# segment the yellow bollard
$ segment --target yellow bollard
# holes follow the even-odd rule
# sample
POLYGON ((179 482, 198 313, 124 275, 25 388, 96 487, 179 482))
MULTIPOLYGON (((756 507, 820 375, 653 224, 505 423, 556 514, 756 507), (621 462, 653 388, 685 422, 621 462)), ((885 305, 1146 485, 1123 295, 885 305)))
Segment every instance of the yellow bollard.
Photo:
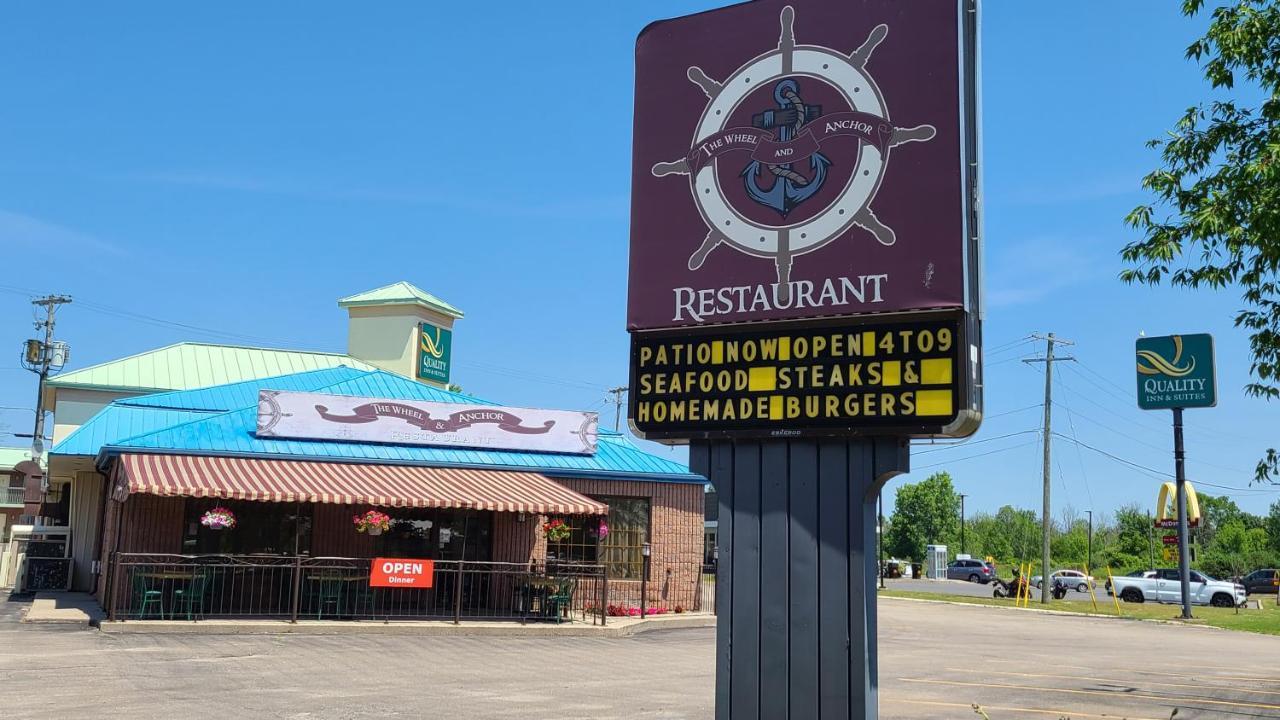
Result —
MULTIPOLYGON (((1098 609, 1094 585, 1091 579, 1086 580, 1087 585, 1091 598, 1093 610, 1097 614, 1098 609)), ((1090 577, 1090 571, 1086 563, 1084 566, 1084 572, 1087 577, 1090 577)))
POLYGON ((1112 590, 1112 597, 1117 616, 1123 615, 1122 614, 1120 606, 1118 589, 1114 582, 1114 578, 1111 569, 1108 564, 1106 567, 1108 579, 1112 590))
POLYGON ((1028 574, 1030 567, 1030 563, 1026 563, 1020 566, 1020 579, 1017 606, 1023 606, 1023 596, 1026 595, 1029 599, 1029 578, 1028 574))

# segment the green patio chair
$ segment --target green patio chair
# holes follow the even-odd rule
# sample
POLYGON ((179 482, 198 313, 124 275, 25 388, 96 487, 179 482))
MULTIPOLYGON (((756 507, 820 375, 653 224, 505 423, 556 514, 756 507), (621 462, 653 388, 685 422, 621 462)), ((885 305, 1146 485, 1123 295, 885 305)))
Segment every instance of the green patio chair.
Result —
POLYGON ((135 619, 143 619, 147 617, 151 608, 155 608, 155 616, 163 619, 165 616, 162 590, 151 586, 149 579, 140 573, 134 573, 132 577, 132 593, 135 619))
POLYGON ((336 578, 323 577, 318 580, 319 590, 317 597, 317 619, 322 619, 326 605, 332 604, 334 608, 332 615, 341 616, 343 608, 344 584, 341 580, 336 578))
POLYGON ((203 613, 205 592, 208 581, 208 576, 205 570, 197 570, 188 584, 184 587, 180 587, 174 590, 173 595, 174 612, 185 612, 187 620, 193 620, 203 613))
POLYGON ((571 605, 576 583, 573 578, 566 578, 558 583, 553 593, 547 599, 547 609, 555 618, 557 625, 561 623, 564 610, 571 609, 571 605))

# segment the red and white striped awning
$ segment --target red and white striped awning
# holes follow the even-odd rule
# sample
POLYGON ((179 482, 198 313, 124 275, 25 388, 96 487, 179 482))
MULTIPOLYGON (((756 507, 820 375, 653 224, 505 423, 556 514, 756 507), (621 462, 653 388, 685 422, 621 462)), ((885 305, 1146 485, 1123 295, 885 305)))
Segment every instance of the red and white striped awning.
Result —
POLYGON ((607 506, 582 495, 538 473, 495 470, 283 460, 184 455, 124 454, 119 457, 120 478, 117 487, 130 493, 283 502, 305 502, 427 508, 462 508, 506 512, 602 515, 608 512, 607 506))

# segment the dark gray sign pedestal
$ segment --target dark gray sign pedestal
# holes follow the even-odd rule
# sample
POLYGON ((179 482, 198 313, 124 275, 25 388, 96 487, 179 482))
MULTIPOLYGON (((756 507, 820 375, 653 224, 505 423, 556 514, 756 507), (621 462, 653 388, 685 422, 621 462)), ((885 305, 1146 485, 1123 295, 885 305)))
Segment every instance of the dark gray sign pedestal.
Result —
POLYGON ((694 441, 690 447, 690 467, 713 482, 719 496, 719 558, 716 599, 717 625, 716 720, 809 720, 832 718, 858 720, 878 718, 878 682, 876 604, 876 496, 885 481, 909 470, 909 441, 900 438, 864 439, 822 439, 745 441, 694 441))

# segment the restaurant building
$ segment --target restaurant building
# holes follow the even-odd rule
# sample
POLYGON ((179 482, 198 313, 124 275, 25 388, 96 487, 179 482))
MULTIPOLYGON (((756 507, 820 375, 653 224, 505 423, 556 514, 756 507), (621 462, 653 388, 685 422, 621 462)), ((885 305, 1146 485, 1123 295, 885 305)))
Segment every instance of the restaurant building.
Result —
POLYGON ((50 482, 67 487, 66 585, 93 593, 116 618, 237 616, 300 619, 311 617, 396 618, 602 616, 608 607, 644 604, 672 610, 711 610, 702 585, 704 480, 679 463, 644 452, 618 433, 598 429, 594 414, 505 407, 448 388, 448 348, 459 311, 405 283, 340 300, 351 321, 348 356, 243 348, 176 346, 64 375, 54 387, 56 444, 50 456, 50 482), (373 558, 424 560, 429 587, 375 588, 373 558), (357 527, 356 519, 372 511, 386 516, 379 527, 357 527), (214 509, 230 511, 234 528, 206 522, 214 509), (182 387, 164 392, 159 377, 182 387), (220 357, 245 361, 231 369, 220 357))

